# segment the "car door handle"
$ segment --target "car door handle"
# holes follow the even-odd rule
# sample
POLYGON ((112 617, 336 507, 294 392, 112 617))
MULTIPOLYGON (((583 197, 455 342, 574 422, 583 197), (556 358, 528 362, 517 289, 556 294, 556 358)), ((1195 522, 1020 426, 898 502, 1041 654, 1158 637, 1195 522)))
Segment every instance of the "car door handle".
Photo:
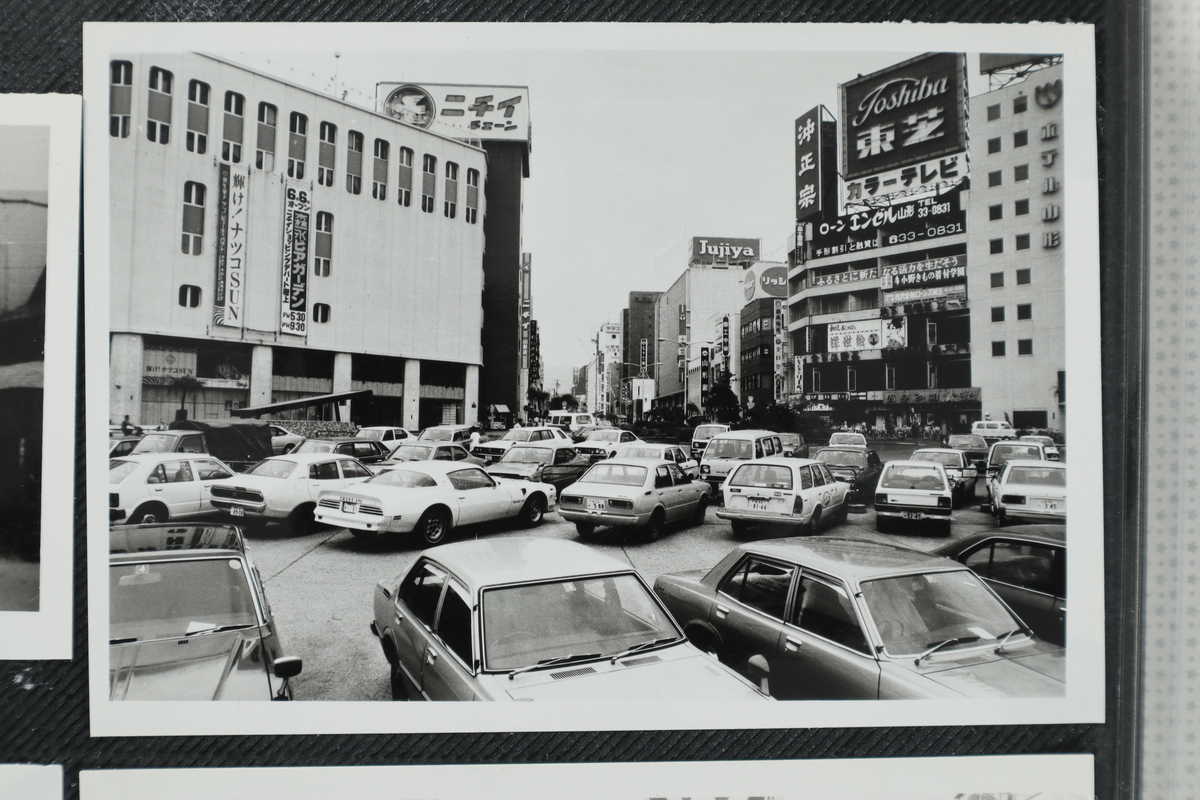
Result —
POLYGON ((793 652, 799 649, 803 644, 801 640, 791 636, 785 636, 785 648, 789 651, 793 652))
POLYGON ((426 663, 429 665, 434 665, 437 659, 437 653, 431 650, 427 650, 426 655, 426 663))
POLYGON ((719 604, 716 607, 716 612, 717 616, 724 618, 729 614, 730 610, 729 608, 719 604))

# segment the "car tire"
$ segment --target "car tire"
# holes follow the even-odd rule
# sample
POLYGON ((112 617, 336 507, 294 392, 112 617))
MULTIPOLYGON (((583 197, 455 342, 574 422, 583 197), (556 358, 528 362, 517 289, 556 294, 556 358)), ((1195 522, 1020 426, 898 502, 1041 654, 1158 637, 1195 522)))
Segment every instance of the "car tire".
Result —
POLYGON ((692 522, 693 526, 699 526, 704 525, 708 503, 707 497, 702 496, 698 502, 696 509, 693 515, 692 522))
POLYGON ((592 523, 586 522, 576 522, 575 525, 576 531, 580 538, 587 539, 591 538, 594 535, 596 526, 592 523))
POLYGON ((410 698, 403 674, 398 664, 392 664, 390 670, 390 686, 393 701, 408 701, 410 698))
POLYGON ((834 525, 842 525, 846 523, 848 518, 850 499, 848 495, 844 499, 839 510, 833 517, 834 525))
POLYGON ((649 520, 642 530, 642 538, 647 542, 655 542, 661 537, 664 525, 664 516, 662 510, 656 510, 652 514, 649 520))
POLYGON ((451 521, 447 512, 442 509, 433 508, 427 510, 418 521, 416 528, 428 546, 435 546, 443 542, 451 530, 451 521))
POLYGON ((747 522, 739 520, 732 520, 731 523, 732 531, 735 539, 743 540, 749 537, 750 530, 750 526, 747 522))
POLYGON ((546 499, 540 494, 535 494, 529 497, 522 508, 520 518, 522 526, 528 528, 536 527, 541 524, 544 518, 546 510, 546 499))
POLYGON ((130 516, 127 524, 153 524, 165 522, 169 520, 169 514, 166 508, 157 503, 150 503, 139 507, 130 516))
POLYGON ((889 533, 893 528, 893 521, 890 517, 882 516, 877 513, 875 527, 877 532, 882 533, 889 533))
POLYGON ((1010 523, 1004 510, 1000 509, 1001 510, 995 510, 994 513, 998 527, 1004 527, 1010 523))
POLYGON ((952 523, 950 520, 946 520, 940 524, 938 531, 943 538, 950 538, 952 531, 952 523))
POLYGON ((297 533, 309 533, 314 529, 316 524, 314 517, 315 504, 308 503, 296 507, 288 517, 288 522, 293 531, 297 533))
POLYGON ((806 526, 803 531, 804 535, 816 535, 819 529, 822 515, 822 507, 818 504, 814 509, 806 526))

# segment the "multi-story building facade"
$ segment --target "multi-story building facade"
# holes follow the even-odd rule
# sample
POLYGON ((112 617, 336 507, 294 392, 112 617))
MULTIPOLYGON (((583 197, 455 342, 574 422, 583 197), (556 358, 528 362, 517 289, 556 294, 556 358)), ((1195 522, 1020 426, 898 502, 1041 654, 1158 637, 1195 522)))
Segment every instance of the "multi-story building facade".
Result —
POLYGON ((655 304, 662 292, 634 291, 629 293, 628 307, 622 310, 622 367, 621 376, 623 380, 642 376, 642 365, 645 364, 644 377, 653 378, 656 374, 658 349, 655 332, 655 304))
POLYGON ((132 55, 112 60, 110 103, 111 417, 147 425, 171 420, 181 400, 176 378, 198 379, 187 410, 197 418, 220 418, 247 406, 283 415, 287 403, 319 413, 312 398, 325 396, 361 424, 398 424, 414 428, 442 422, 475 422, 478 413, 483 317, 485 199, 478 190, 489 169, 488 155, 479 147, 210 56, 193 54, 132 55))
POLYGON ((1011 57, 989 77, 995 88, 970 99, 972 134, 970 156, 974 177, 967 223, 971 234, 967 248, 968 278, 975 303, 971 317, 971 338, 974 343, 973 376, 982 393, 982 413, 993 419, 1009 419, 1015 427, 1064 431, 1066 406, 1064 248, 1063 234, 1064 154, 1061 145, 1063 135, 1062 66, 1059 57, 1013 65, 1011 57))

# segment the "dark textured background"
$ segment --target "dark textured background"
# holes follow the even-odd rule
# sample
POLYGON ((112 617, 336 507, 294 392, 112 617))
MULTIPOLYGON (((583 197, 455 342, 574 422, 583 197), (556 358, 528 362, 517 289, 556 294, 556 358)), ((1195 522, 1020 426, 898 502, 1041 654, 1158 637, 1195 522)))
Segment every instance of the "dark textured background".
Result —
MULTIPOLYGON (((1143 6, 1138 0, 1045 0, 1041 2, 898 0, 887 4, 862 0, 744 3, 733 0, 696 0, 664 4, 595 0, 421 0, 402 4, 363 0, 306 2, 271 0, 137 0, 68 2, 0 0, 0 92, 81 92, 82 21, 601 21, 642 22, 865 22, 896 21, 1019 22, 1033 19, 1096 24, 1100 147, 1105 479, 1108 712, 1104 725, 583 733, 90 738, 88 718, 84 484, 82 416, 77 417, 75 623, 75 659, 70 662, 0 662, 0 762, 62 763, 66 770, 66 798, 77 798, 79 769, 205 766, 262 766, 851 757, 1023 753, 1094 753, 1097 757, 1097 794, 1101 797, 1132 796, 1136 778, 1141 503, 1144 285, 1142 203, 1144 91, 1143 6)), ((84 390, 81 358, 78 371, 79 398, 84 390)))

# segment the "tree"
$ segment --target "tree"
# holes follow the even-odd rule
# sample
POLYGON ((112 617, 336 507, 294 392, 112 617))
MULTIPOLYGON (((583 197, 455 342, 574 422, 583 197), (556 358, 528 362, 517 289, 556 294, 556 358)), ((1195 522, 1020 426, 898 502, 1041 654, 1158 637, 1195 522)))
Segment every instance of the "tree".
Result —
POLYGON ((205 384, 193 375, 181 375, 173 378, 171 384, 174 388, 180 392, 180 410, 184 412, 179 418, 186 418, 186 401, 189 394, 196 394, 204 388, 205 384))
POLYGON ((551 410, 575 411, 580 404, 574 395, 568 394, 552 396, 549 401, 549 406, 551 410))
POLYGON ((718 422, 727 424, 737 421, 740 415, 739 400, 730 387, 731 374, 727 371, 721 371, 716 374, 708 396, 707 409, 718 422))

